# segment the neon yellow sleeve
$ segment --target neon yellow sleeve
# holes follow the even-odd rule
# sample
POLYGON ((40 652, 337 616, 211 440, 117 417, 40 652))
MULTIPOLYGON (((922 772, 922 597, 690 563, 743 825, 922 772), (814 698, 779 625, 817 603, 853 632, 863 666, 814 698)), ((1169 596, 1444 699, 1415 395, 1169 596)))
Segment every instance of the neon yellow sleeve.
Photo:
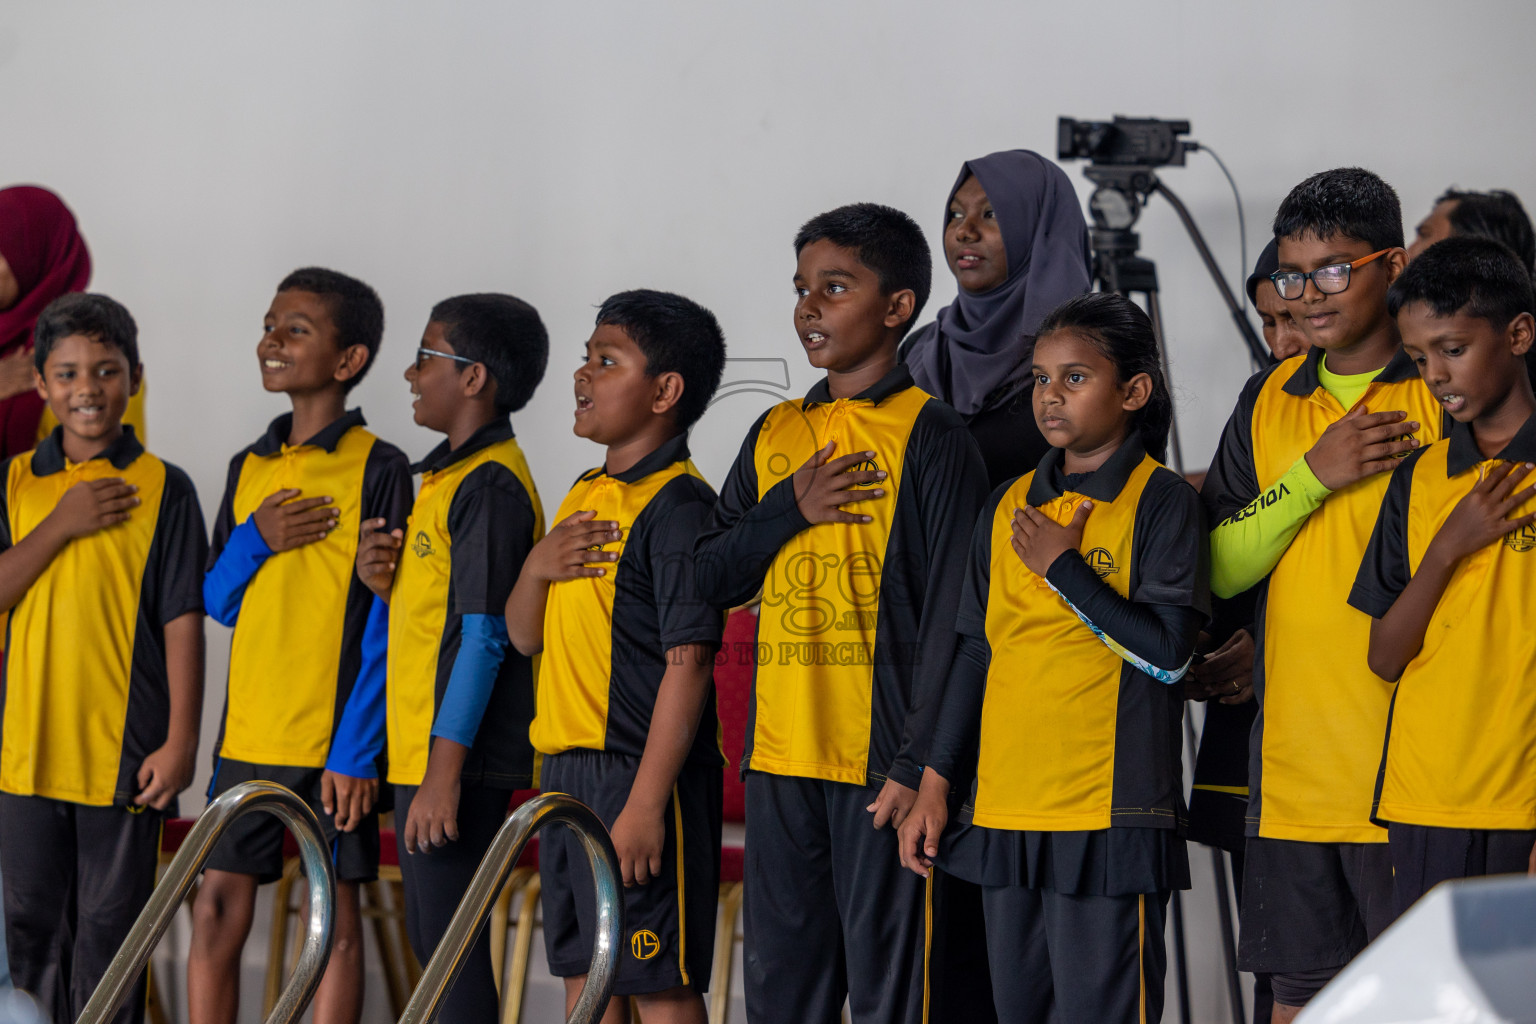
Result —
POLYGON ((1283 476, 1251 503, 1217 525, 1211 532, 1211 590, 1217 597, 1230 598, 1248 589, 1261 580, 1273 569, 1308 516, 1319 507, 1331 491, 1320 483, 1303 456, 1299 458, 1283 476))

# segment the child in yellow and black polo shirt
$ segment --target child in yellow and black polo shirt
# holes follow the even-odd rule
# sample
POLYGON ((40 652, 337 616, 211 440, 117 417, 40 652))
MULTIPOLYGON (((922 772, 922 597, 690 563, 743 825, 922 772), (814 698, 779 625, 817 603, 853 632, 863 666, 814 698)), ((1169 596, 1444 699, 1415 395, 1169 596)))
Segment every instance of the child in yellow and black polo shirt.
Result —
POLYGON ((1136 305, 1116 294, 1096 293, 1071 300, 1044 318, 1033 354, 1035 417, 1052 448, 1036 470, 996 489, 976 525, 956 627, 963 636, 934 730, 919 798, 900 830, 902 863, 925 876, 933 864, 981 886, 994 1001, 1000 1020, 1030 1022, 1053 1020, 1134 1024, 1162 1018, 1165 913, 1171 890, 1189 887, 1182 826, 1182 680, 1209 612, 1205 527, 1199 497, 1181 477, 1160 465, 1173 413, 1150 319, 1136 305), (945 833, 952 787, 968 795, 955 827, 945 833))
MULTIPOLYGON (((388 780, 395 788, 395 814, 410 941, 420 962, 429 960, 508 809, 513 791, 531 785, 534 755, 527 736, 534 703, 532 661, 509 648, 503 611, 525 557, 544 532, 542 505, 508 417, 528 402, 544 373, 548 350, 547 333, 534 307, 505 294, 471 294, 447 299, 434 306, 415 360, 407 369, 416 422, 447 437, 416 467, 423 480, 405 528, 390 530, 383 519, 368 520, 358 558, 359 575, 388 607, 387 702, 388 780)), ((483 931, 444 1003, 443 1018, 466 1024, 494 1024, 499 1014, 487 936, 483 931)))
POLYGON ((1524 362, 1536 335, 1536 297, 1526 270, 1512 252, 1492 240, 1461 236, 1439 242, 1418 256, 1393 286, 1389 298, 1405 346, 1430 390, 1454 420, 1449 437, 1410 455, 1394 472, 1349 601, 1372 617, 1369 664, 1379 676, 1397 682, 1375 796, 1374 818, 1387 826, 1399 913, 1440 881, 1485 874, 1526 872, 1536 860, 1536 759, 1536 637, 1529 624, 1529 599, 1536 589, 1536 419, 1536 399, 1524 362))
POLYGON ((1271 973, 1278 1021, 1287 1021, 1392 919, 1390 862, 1383 831, 1370 821, 1371 792, 1391 690, 1366 665, 1369 617, 1348 607, 1348 592, 1397 457, 1441 436, 1442 412, 1403 353, 1386 304, 1387 287, 1405 265, 1399 201, 1390 186, 1368 170, 1345 168, 1316 174, 1291 190, 1277 212, 1278 268, 1271 280, 1314 347, 1251 378, 1224 432, 1201 492, 1211 518, 1211 588, 1222 599, 1261 586, 1256 614, 1254 687, 1260 708, 1250 749, 1249 802, 1239 963, 1244 970, 1271 973))
POLYGON ((828 373, 803 399, 776 404, 751 428, 697 547, 700 594, 720 609, 744 603, 763 591, 757 645, 769 655, 756 666, 744 765, 747 799, 745 893, 747 1010, 752 1020, 835 1021, 847 997, 854 1019, 916 1024, 927 1011, 927 903, 923 882, 899 868, 891 823, 899 824, 915 798, 927 737, 954 649, 953 613, 963 576, 966 539, 985 494, 986 474, 979 452, 958 413, 918 388, 896 357, 897 344, 928 298, 931 270, 930 252, 918 226, 898 210, 858 203, 815 217, 797 235, 795 328, 811 364, 828 373))
MULTIPOLYGON (((201 511, 191 482, 182 471, 147 453, 121 418, 140 377, 136 326, 125 308, 103 295, 74 293, 53 301, 38 318, 34 356, 38 385, 61 425, 32 452, 15 456, 0 467, 0 610, 11 611, 5 655, 3 733, 0 743, 0 856, 10 968, 16 986, 37 995, 52 1021, 76 1019, 154 888, 162 820, 193 775, 203 684, 202 567, 207 547, 201 511)), ((114 1021, 142 1021, 145 1003, 142 978, 114 1021)))
MULTIPOLYGON (((224 497, 215 521, 204 598, 209 615, 232 629, 228 689, 209 797, 254 779, 278 782, 306 799, 317 814, 333 852, 338 882, 335 946, 315 998, 318 1024, 350 1024, 358 1019, 363 1001, 362 931, 358 886, 378 876, 377 767, 384 741, 382 652, 387 632, 382 614, 368 630, 373 596, 353 571, 362 521, 378 517, 402 526, 411 501, 410 472, 403 452, 367 431, 360 409, 345 410, 346 395, 370 368, 383 337, 383 306, 369 285, 333 270, 304 267, 283 279, 267 313, 256 353, 264 389, 287 394, 293 409, 273 422, 264 436, 231 459, 224 497)), ((282 876, 284 826, 271 815, 249 815, 234 822, 209 859, 196 907, 187 969, 191 1024, 234 1024, 238 1009, 240 956, 251 922, 258 885, 282 876)))
MULTIPOLYGON (((682 296, 640 289, 611 296, 599 309, 585 359, 575 371, 575 433, 607 447, 604 465, 582 474, 559 508, 557 525, 529 554, 506 611, 512 643, 528 656, 542 651, 532 743, 543 756, 540 787, 573 795, 596 811, 611 831, 624 882, 625 929, 614 993, 620 1005, 633 995, 646 1022, 702 1024, 713 954, 720 851, 722 783, 712 664, 721 640, 723 617, 697 597, 692 547, 716 497, 688 457, 687 432, 709 405, 725 364, 724 338, 712 313, 682 296)), ((543 924, 550 971, 566 979, 567 1009, 574 1005, 592 960, 596 899, 579 845, 571 834, 557 829, 541 845, 543 924)))

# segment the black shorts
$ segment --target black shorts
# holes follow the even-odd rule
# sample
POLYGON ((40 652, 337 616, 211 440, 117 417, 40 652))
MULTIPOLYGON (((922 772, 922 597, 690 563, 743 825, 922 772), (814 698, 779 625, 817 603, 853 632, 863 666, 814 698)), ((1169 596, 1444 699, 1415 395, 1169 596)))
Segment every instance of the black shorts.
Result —
POLYGON ((1336 973, 1394 920, 1391 858, 1387 843, 1319 843, 1250 837, 1246 845, 1238 965, 1240 970, 1276 974, 1336 973))
MULTIPOLYGON (((646 884, 624 888, 625 928, 614 995, 644 995, 686 985, 701 993, 708 989, 712 965, 718 893, 722 811, 722 775, 719 767, 684 765, 664 815, 666 829, 662 873, 646 884)), ((584 976, 590 968, 596 912, 594 889, 586 856, 572 831, 557 826, 541 832, 539 857, 545 943, 550 973, 558 977, 584 976)), ((586 804, 611 829, 629 797, 640 758, 621 754, 579 749, 543 758, 541 792, 564 792, 586 804)))
MULTIPOLYGON (((256 764, 219 757, 209 791, 210 800, 247 781, 271 781, 292 790, 314 810, 331 851, 339 882, 367 882, 377 879, 380 844, 377 807, 351 832, 338 833, 333 816, 326 813, 321 803, 322 768, 313 768, 256 764)), ((233 823, 213 851, 206 865, 209 869, 255 876, 263 884, 282 878, 285 825, 275 816, 262 812, 247 814, 233 823)))
POLYGON ((1444 881, 1497 874, 1526 873, 1536 838, 1536 830, 1472 830, 1391 823, 1387 828, 1394 871, 1393 876, 1396 913, 1403 913, 1432 888, 1444 881))

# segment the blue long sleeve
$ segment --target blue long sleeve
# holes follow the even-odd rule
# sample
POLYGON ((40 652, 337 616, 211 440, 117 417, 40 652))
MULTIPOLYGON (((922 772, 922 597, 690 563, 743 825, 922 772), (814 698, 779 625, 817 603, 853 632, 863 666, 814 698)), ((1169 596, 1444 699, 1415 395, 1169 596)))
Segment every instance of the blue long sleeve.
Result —
POLYGON ((385 744, 386 726, 386 669, 389 611, 388 604, 374 597, 364 631, 359 671, 343 711, 326 763, 327 770, 357 778, 375 778, 377 774, 376 761, 385 744))
POLYGON ((252 578, 273 552, 264 540, 253 520, 249 518, 232 531, 215 564, 205 575, 203 587, 204 605, 207 614, 222 625, 233 627, 237 621, 245 592, 252 578))
POLYGON ((469 614, 462 617, 460 645, 431 733, 432 737, 443 737, 467 747, 472 747, 493 690, 500 667, 510 644, 504 618, 498 615, 469 614))

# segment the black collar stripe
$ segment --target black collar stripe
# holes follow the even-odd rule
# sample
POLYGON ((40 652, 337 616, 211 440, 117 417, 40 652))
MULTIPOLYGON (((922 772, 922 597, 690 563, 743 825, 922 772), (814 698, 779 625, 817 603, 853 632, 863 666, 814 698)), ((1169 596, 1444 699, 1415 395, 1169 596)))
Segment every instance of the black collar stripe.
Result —
MULTIPOLYGON (((30 463, 30 470, 33 476, 46 476, 64 469, 67 461, 63 449, 62 427, 57 427, 46 439, 37 445, 30 463)), ((137 438, 131 425, 123 424, 121 436, 94 458, 108 460, 117 470, 126 470, 145 450, 137 438)))
MULTIPOLYGON (((365 426, 366 422, 359 407, 350 410, 296 447, 311 446, 322 448, 328 453, 334 453, 341 439, 353 426, 365 426)), ((277 454, 284 448, 291 433, 293 416, 291 412, 282 415, 273 420, 265 434, 252 448, 253 453, 262 458, 277 454)))
MULTIPOLYGON (((643 457, 627 471, 611 474, 611 478, 625 484, 634 484, 648 476, 675 463, 686 461, 691 457, 686 432, 673 437, 643 457)), ((604 467, 600 466, 589 471, 579 479, 583 482, 588 482, 606 474, 604 467)))
MULTIPOLYGON (((1304 397, 1312 394, 1322 386, 1318 370, 1324 354, 1322 349, 1314 347, 1308 351, 1301 364, 1292 374, 1283 387, 1286 393, 1296 396, 1304 397)), ((1381 372, 1373 379, 1371 383, 1399 383, 1417 376, 1417 370, 1412 360, 1400 346, 1381 372)))
POLYGON ((492 421, 481 427, 458 449, 451 449, 448 441, 444 440, 422 460, 411 467, 412 473, 436 472, 446 468, 483 449, 515 437, 509 416, 492 421))
MULTIPOLYGON (((864 391, 855 396, 853 400, 867 400, 877 405, 886 399, 914 385, 913 379, 907 366, 899 362, 894 369, 864 391)), ((833 402, 827 379, 823 378, 810 389, 802 403, 802 408, 807 408, 811 405, 833 402)))
MULTIPOLYGON (((1133 471, 1140 465, 1147 454, 1139 435, 1132 434, 1100 468, 1089 475, 1074 491, 1094 500, 1112 501, 1119 496, 1133 471)), ((1038 507, 1063 496, 1063 475, 1064 449, 1051 448, 1041 460, 1029 487, 1027 501, 1033 507, 1038 507)))
MULTIPOLYGON (((1477 444, 1470 424, 1453 421, 1449 437, 1449 449, 1447 453, 1447 476, 1452 477, 1472 468, 1485 459, 1477 444)), ((1536 414, 1525 421, 1505 448, 1491 458, 1511 462, 1536 462, 1536 414)))

